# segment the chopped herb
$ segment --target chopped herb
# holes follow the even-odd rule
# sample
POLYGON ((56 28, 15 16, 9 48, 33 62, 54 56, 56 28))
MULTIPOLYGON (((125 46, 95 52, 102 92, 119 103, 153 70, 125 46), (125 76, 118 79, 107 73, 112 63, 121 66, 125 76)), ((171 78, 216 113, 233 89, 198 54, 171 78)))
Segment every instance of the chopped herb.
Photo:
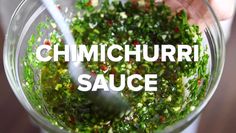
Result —
MULTIPOLYGON (((152 132, 156 130, 161 130, 171 125, 184 118, 196 108, 204 98, 208 84, 209 76, 207 69, 209 57, 206 51, 202 46, 202 37, 198 26, 188 24, 186 11, 181 11, 174 15, 171 12, 170 8, 165 5, 160 3, 156 4, 151 0, 149 5, 142 3, 136 3, 126 2, 124 5, 120 2, 113 2, 111 6, 108 0, 105 0, 101 6, 101 9, 97 10, 93 5, 93 0, 77 0, 76 9, 85 11, 83 18, 75 16, 71 22, 70 27, 77 44, 86 44, 88 49, 95 43, 110 46, 113 44, 119 44, 123 46, 130 43, 132 50, 137 45, 141 45, 148 44, 150 51, 154 49, 152 44, 171 44, 175 46, 178 44, 199 45, 201 54, 200 58, 198 62, 189 62, 185 61, 181 62, 161 62, 158 60, 154 62, 147 62, 143 60, 137 63, 133 57, 130 62, 121 61, 117 63, 113 62, 84 62, 85 66, 91 73, 91 75, 102 74, 109 80, 109 74, 115 74, 115 84, 119 86, 120 82, 119 74, 124 74, 129 75, 137 73, 143 75, 148 73, 153 74, 158 74, 158 91, 154 92, 138 92, 122 91, 121 95, 128 100, 130 106, 130 110, 116 118, 109 118, 103 117, 98 113, 99 109, 90 102, 84 94, 78 91, 72 80, 68 71, 67 64, 61 57, 58 62, 49 62, 45 63, 37 61, 35 54, 35 48, 39 45, 45 29, 54 29, 48 36, 49 39, 44 42, 45 45, 53 46, 58 43, 61 48, 64 44, 63 37, 57 29, 53 21, 42 22, 38 26, 36 34, 32 35, 28 42, 27 52, 24 59, 24 90, 33 107, 55 125, 72 132, 135 132, 152 132), (144 4, 145 10, 138 7, 144 4)), ((133 84, 138 85, 143 85, 144 81, 135 80, 133 84)), ((123 54, 122 51, 112 53, 115 57, 123 54)), ((151 57, 154 52, 150 52, 151 57)))

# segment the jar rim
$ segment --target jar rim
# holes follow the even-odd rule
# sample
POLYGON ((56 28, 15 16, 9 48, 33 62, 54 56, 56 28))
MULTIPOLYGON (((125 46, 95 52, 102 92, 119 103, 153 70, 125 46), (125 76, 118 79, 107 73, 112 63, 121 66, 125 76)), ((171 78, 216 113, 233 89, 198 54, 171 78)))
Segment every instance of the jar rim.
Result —
MULTIPOLYGON (((9 62, 9 56, 8 58, 9 53, 7 53, 10 46, 8 44, 8 38, 7 40, 10 30, 11 32, 10 28, 13 24, 13 22, 19 10, 21 10, 24 5, 27 1, 28 0, 23 0, 18 6, 14 12, 11 18, 10 22, 5 39, 3 54, 3 59, 5 72, 8 80, 11 86, 11 87, 15 94, 18 99, 33 119, 37 122, 44 128, 45 128, 50 131, 62 132, 66 132, 67 131, 58 128, 51 123, 41 115, 33 109, 31 105, 25 96, 18 95, 19 91, 19 90, 23 90, 21 84, 16 81, 17 78, 14 73, 10 68, 11 64, 9 62), (16 88, 20 88, 17 91, 16 88)), ((219 44, 218 43, 220 50, 221 54, 222 55, 217 57, 219 63, 217 69, 218 67, 218 75, 217 73, 218 78, 214 81, 214 83, 212 87, 205 97, 201 102, 196 109, 187 115, 186 117, 167 127, 162 131, 160 132, 172 132, 177 130, 180 131, 184 129, 188 124, 186 123, 191 123, 198 116, 208 103, 211 98, 216 90, 217 87, 219 83, 223 70, 225 59, 225 43, 222 30, 218 19, 212 8, 209 4, 207 0, 204 0, 205 3, 213 18, 215 23, 216 23, 217 33, 219 44)), ((182 1, 184 0, 180 0, 178 1, 182 1)), ((211 83, 208 84, 212 84, 212 81, 211 83)))

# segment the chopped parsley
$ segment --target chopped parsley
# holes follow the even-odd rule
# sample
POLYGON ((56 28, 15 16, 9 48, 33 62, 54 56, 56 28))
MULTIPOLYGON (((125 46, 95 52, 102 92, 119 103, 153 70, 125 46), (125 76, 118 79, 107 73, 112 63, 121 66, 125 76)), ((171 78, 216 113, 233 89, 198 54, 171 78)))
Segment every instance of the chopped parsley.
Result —
MULTIPOLYGON (((89 101, 85 95, 78 91, 69 74, 67 64, 62 58, 57 62, 49 62, 45 63, 37 61, 34 50, 42 41, 43 31, 50 29, 54 29, 50 33, 43 41, 45 45, 53 46, 57 44, 63 47, 64 43, 63 37, 55 27, 55 23, 51 20, 39 23, 36 33, 32 35, 28 42, 27 52, 24 59, 24 90, 33 107, 55 125, 72 132, 138 132, 152 132, 158 130, 162 130, 166 127, 171 125, 184 118, 194 110, 205 97, 206 89, 208 85, 209 75, 207 70, 208 66, 209 56, 206 50, 202 45, 202 37, 198 26, 188 24, 187 15, 185 11, 177 12, 173 14, 170 9, 163 3, 156 4, 151 0, 149 9, 140 9, 138 5, 127 1, 124 5, 120 2, 114 2, 109 4, 108 0, 105 0, 99 9, 93 7, 90 0, 78 0, 76 7, 79 10, 84 10, 83 16, 74 16, 70 24, 70 27, 77 44, 86 44, 88 49, 93 44, 103 44, 109 46, 113 44, 118 44, 123 45, 130 44, 133 50, 135 46, 147 44, 151 52, 153 49, 153 44, 171 44, 175 46, 178 44, 199 45, 201 54, 200 58, 198 62, 161 62, 158 60, 154 62, 145 62, 147 61, 136 62, 131 58, 131 62, 126 62, 122 61, 118 63, 112 62, 84 62, 86 68, 93 74, 103 74, 108 79, 108 74, 115 74, 115 84, 119 86, 120 80, 119 75, 124 74, 129 75, 137 73, 141 75, 150 73, 154 74, 158 74, 158 91, 154 92, 133 92, 125 90, 121 92, 122 96, 127 99, 131 108, 126 113, 114 118, 109 118, 105 117, 99 113, 99 108, 89 101)), ((145 83, 142 81, 133 81, 137 85, 145 83)), ((122 50, 121 53, 115 52, 112 54, 117 56, 122 55, 122 50)), ((154 53, 150 52, 150 56, 154 53)))

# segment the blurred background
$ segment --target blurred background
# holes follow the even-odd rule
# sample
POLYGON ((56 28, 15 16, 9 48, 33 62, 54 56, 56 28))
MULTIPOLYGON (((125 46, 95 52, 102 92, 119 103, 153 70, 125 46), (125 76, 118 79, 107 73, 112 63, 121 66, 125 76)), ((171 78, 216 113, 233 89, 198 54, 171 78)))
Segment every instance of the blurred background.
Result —
MULTIPOLYGON (((236 18, 234 19, 229 20, 222 23, 225 35, 227 39, 226 54, 226 61, 224 70, 223 75, 217 90, 207 107, 203 111, 200 119, 200 123, 197 131, 200 133, 235 133, 236 131, 236 76, 236 28, 236 18), (233 21, 231 28, 230 26, 232 21, 233 21)), ((9 23, 11 15, 14 11, 18 4, 19 4, 20 0, 0 0, 0 133, 37 133, 41 132, 37 126, 33 125, 27 114, 14 95, 12 91, 6 78, 3 66, 3 62, 2 55, 4 40, 4 36, 6 32, 7 26, 9 23)))

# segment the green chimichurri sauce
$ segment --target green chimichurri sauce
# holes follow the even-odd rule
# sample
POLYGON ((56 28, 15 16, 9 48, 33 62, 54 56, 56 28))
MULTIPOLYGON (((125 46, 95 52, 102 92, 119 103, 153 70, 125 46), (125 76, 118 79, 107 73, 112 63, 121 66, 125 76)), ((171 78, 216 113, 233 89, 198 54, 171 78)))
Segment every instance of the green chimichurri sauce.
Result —
MULTIPOLYGON (((107 79, 109 74, 115 74, 115 82, 118 86, 120 82, 119 74, 124 74, 129 75, 137 73, 141 75, 150 73, 154 74, 158 74, 158 91, 154 92, 130 92, 127 88, 121 92, 123 97, 127 99, 130 105, 130 110, 118 117, 112 118, 106 118, 102 117, 97 113, 99 109, 90 102, 83 93, 79 92, 73 83, 67 68, 67 64, 61 57, 59 62, 49 62, 45 63, 37 61, 34 51, 36 44, 40 44, 44 29, 54 28, 43 44, 52 46, 56 44, 64 45, 63 37, 55 27, 55 23, 51 20, 39 24, 37 30, 37 34, 32 35, 29 41, 26 55, 24 59, 24 75, 25 81, 24 90, 33 107, 55 125, 73 132, 152 132, 157 130, 161 130, 184 118, 198 107, 205 95, 209 77, 207 70, 209 56, 202 44, 202 37, 198 26, 190 25, 187 20, 186 12, 182 11, 174 13, 163 3, 155 4, 151 0, 149 9, 140 9, 138 5, 128 2, 123 5, 119 2, 114 2, 110 5, 107 0, 104 2, 99 10, 92 7, 90 1, 85 0, 78 1, 76 6, 78 10, 83 10, 87 12, 81 17, 75 16, 72 20, 70 24, 71 29, 77 44, 86 44, 88 49, 93 44, 104 44, 108 46, 115 44, 130 44, 133 49, 138 45, 148 44, 151 52, 153 49, 153 44, 169 44, 176 45, 178 44, 199 45, 201 54, 200 58, 198 62, 162 62, 158 60, 154 62, 145 62, 147 61, 136 62, 131 58, 131 62, 126 62, 122 61, 118 63, 110 62, 85 62, 86 68, 91 71, 91 74, 103 74, 107 79)), ((139 85, 145 82, 136 80, 133 84, 139 85)), ((115 51, 113 55, 117 55, 123 54, 115 51)))

